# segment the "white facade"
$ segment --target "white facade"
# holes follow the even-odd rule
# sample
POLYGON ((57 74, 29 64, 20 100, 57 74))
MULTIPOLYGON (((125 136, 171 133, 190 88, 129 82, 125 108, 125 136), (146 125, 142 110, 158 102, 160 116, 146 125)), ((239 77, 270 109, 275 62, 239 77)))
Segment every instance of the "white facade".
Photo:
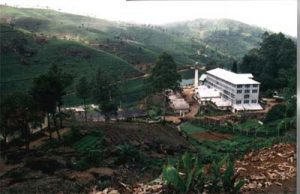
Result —
POLYGON ((250 74, 239 74, 228 71, 220 68, 217 68, 212 70, 207 71, 207 75, 206 80, 204 83, 208 88, 212 88, 220 92, 220 96, 222 100, 229 101, 228 106, 230 106, 233 111, 242 110, 261 110, 262 108, 258 103, 260 83, 252 79, 254 75, 250 74))
POLYGON ((195 78, 194 83, 195 89, 199 84, 198 85, 199 80, 198 74, 198 70, 196 67, 195 69, 195 78))

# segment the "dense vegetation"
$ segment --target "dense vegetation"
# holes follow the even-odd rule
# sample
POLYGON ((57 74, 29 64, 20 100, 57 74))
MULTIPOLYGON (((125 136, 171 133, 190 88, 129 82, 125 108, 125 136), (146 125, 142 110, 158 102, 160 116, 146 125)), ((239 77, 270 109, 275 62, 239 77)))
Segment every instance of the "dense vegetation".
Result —
POLYGON ((283 89, 290 89, 290 94, 296 94, 296 43, 292 39, 285 37, 282 33, 274 34, 270 34, 266 32, 263 37, 263 39, 258 48, 253 49, 247 54, 243 58, 242 62, 239 67, 241 72, 251 72, 257 80, 261 82, 261 91, 272 90, 278 90, 282 92, 283 89))

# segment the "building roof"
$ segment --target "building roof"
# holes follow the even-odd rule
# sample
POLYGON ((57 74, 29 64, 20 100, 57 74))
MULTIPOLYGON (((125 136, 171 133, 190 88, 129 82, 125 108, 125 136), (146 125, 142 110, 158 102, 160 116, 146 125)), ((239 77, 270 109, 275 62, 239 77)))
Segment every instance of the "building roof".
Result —
POLYGON ((183 99, 181 98, 179 98, 172 101, 172 107, 176 110, 181 110, 188 109, 190 108, 188 103, 183 99))
POLYGON ((207 75, 208 74, 212 75, 229 82, 235 85, 242 84, 260 84, 260 83, 250 78, 253 78, 253 75, 251 74, 239 74, 225 70, 220 68, 215 68, 217 69, 214 69, 207 71, 207 75))
POLYGON ((209 88, 205 85, 202 85, 198 87, 197 92, 197 93, 201 100, 201 98, 211 98, 220 97, 220 92, 215 89, 211 88, 209 88))
POLYGON ((260 104, 256 103, 254 104, 235 104, 233 105, 233 109, 235 109, 239 111, 242 110, 261 110, 263 109, 260 104))
POLYGON ((231 101, 220 98, 216 98, 212 99, 212 102, 218 107, 228 107, 232 105, 231 101))
POLYGON ((194 83, 194 79, 182 79, 180 83, 181 86, 193 85, 194 83))
POLYGON ((207 75, 205 74, 201 74, 200 78, 199 79, 200 81, 204 81, 206 79, 207 75))
POLYGON ((246 110, 262 110, 263 108, 259 105, 261 104, 256 103, 254 104, 243 104, 243 106, 245 109, 246 110))

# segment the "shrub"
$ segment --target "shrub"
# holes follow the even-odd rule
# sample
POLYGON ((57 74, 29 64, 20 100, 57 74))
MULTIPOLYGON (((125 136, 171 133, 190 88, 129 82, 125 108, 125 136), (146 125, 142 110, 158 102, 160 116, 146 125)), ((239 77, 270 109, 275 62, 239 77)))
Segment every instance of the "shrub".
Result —
POLYGON ((239 193, 240 189, 241 189, 245 182, 242 180, 241 180, 236 183, 236 181, 238 174, 234 174, 234 165, 232 161, 230 160, 228 160, 226 165, 226 169, 223 175, 222 176, 222 180, 223 188, 226 193, 234 194, 239 193))
POLYGON ((116 161, 117 164, 121 164, 129 162, 143 162, 144 155, 143 155, 141 151, 134 147, 134 146, 126 144, 122 144, 124 145, 120 145, 116 146, 117 150, 118 157, 116 161))
POLYGON ((269 110, 269 111, 266 116, 265 121, 266 123, 277 120, 282 119, 285 117, 286 109, 286 105, 284 104, 278 104, 274 106, 269 110))
POLYGON ((90 164, 87 158, 85 157, 83 157, 73 165, 73 167, 75 170, 79 170, 79 171, 88 169, 90 166, 90 164))
POLYGON ((239 193, 241 188, 244 184, 244 181, 240 181, 236 182, 238 175, 234 173, 234 169, 233 162, 229 161, 227 156, 222 159, 221 161, 212 163, 210 170, 206 175, 203 167, 199 162, 197 157, 193 157, 189 154, 185 153, 176 164, 170 162, 163 167, 163 179, 167 185, 177 193, 203 193, 204 191, 210 193, 229 193, 234 194, 239 193), (225 164, 226 170, 222 174, 221 169, 225 164))

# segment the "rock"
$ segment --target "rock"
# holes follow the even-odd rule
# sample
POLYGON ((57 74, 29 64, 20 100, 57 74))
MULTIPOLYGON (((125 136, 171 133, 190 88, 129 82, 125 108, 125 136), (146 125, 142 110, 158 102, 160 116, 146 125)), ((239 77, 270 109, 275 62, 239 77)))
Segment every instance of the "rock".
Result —
POLYGON ((88 172, 92 174, 95 174, 99 176, 113 176, 115 172, 113 169, 105 167, 100 167, 98 168, 92 168, 88 169, 88 172))
POLYGON ((109 194, 120 194, 117 190, 113 190, 109 192, 107 193, 109 194))

